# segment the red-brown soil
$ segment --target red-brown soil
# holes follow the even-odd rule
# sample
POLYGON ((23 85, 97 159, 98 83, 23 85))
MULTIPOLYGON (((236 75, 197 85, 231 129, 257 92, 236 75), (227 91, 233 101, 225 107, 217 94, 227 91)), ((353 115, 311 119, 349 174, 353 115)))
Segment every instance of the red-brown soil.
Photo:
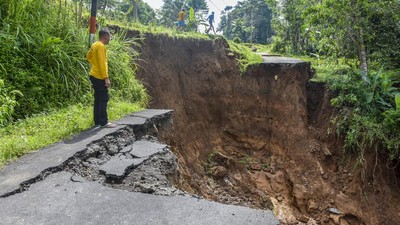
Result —
POLYGON ((241 75, 234 59, 226 55, 228 44, 221 38, 213 41, 169 38, 170 37, 147 35, 141 50, 140 68, 137 75, 145 84, 152 98, 150 108, 166 108, 174 110, 174 128, 166 139, 179 157, 181 176, 180 187, 185 190, 215 201, 273 210, 276 216, 285 224, 351 224, 400 224, 400 197, 395 178, 395 171, 388 169, 385 163, 378 160, 376 165, 375 153, 368 154, 364 168, 355 165, 354 158, 350 155, 344 155, 341 138, 336 137, 333 127, 330 122, 334 111, 329 107, 329 96, 323 85, 309 82, 312 74, 309 63, 287 64, 263 64, 250 68, 245 74, 241 75))

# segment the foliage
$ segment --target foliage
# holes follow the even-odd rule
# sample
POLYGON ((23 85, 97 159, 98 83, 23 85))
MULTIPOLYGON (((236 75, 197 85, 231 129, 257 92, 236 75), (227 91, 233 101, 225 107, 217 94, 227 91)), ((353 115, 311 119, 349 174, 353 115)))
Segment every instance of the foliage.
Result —
POLYGON ((391 74, 383 73, 381 69, 379 72, 360 75, 360 73, 351 72, 338 76, 336 76, 329 80, 330 88, 339 95, 331 100, 331 104, 335 107, 339 109, 339 114, 335 121, 337 125, 337 132, 344 135, 345 139, 345 149, 352 152, 357 152, 359 155, 359 162, 363 163, 365 150, 373 148, 385 150, 388 152, 390 159, 399 159, 400 135, 400 91, 398 87, 398 78, 394 77, 391 74))
POLYGON ((90 88, 86 75, 88 65, 83 59, 86 50, 83 30, 78 28, 73 18, 62 10, 63 5, 59 5, 54 2, 50 2, 43 0, 33 1, 23 1, 9 0, 1 3, 5 10, 2 14, 0 26, 0 41, 4 44, 0 45, 0 63, 4 71, 1 76, 9 87, 7 88, 21 91, 23 96, 17 97, 16 118, 21 118, 27 115, 40 112, 44 109, 61 106, 65 102, 76 102, 84 100, 90 88), (69 22, 62 22, 64 19, 69 22))
POLYGON ((16 100, 16 96, 22 96, 22 93, 18 91, 10 91, 5 88, 5 86, 4 81, 0 79, 0 127, 3 126, 9 122, 12 118, 14 111, 16 105, 17 107, 18 103, 16 100))
POLYGON ((133 49, 133 46, 138 46, 139 40, 135 39, 125 39, 126 34, 124 31, 114 36, 113 40, 109 42, 108 50, 109 70, 111 75, 110 79, 112 83, 112 88, 110 91, 114 98, 122 99, 127 100, 133 102, 139 102, 144 105, 146 105, 149 99, 144 86, 139 81, 135 79, 136 65, 133 61, 140 55, 137 51, 133 49))
POLYGON ((235 38, 238 38, 244 42, 259 43, 265 44, 269 42, 269 38, 273 35, 273 32, 271 24, 272 16, 272 11, 264 0, 247 0, 245 1, 241 1, 233 8, 228 8, 222 12, 226 15, 221 16, 221 22, 217 30, 222 32, 225 37, 231 40, 235 38))
MULTIPOLYGON (((68 107, 41 113, 9 125, 0 129, 0 159, 0 168, 7 162, 12 160, 28 152, 34 151, 40 148, 47 146, 63 139, 71 137, 74 134, 90 128, 92 125, 92 106, 79 104, 68 106, 68 107)), ((110 106, 108 111, 110 120, 115 120, 120 118, 129 113, 143 109, 141 105, 137 103, 121 102, 111 101, 110 106)))
POLYGON ((156 17, 156 14, 154 10, 146 3, 141 0, 120 0, 122 1, 117 1, 113 3, 113 7, 109 7, 108 11, 104 11, 103 16, 104 16, 110 19, 123 21, 126 20, 130 22, 135 21, 135 17, 134 13, 136 9, 137 11, 137 18, 138 22, 139 22, 146 25, 151 23, 155 21, 156 17), (137 5, 137 9, 134 8, 134 4, 131 2, 136 1, 137 5))
MULTIPOLYGON (((399 68, 400 54, 400 26, 398 26, 400 19, 398 12, 400 9, 400 2, 388 0, 376 1, 370 1, 364 0, 358 1, 336 0, 325 0, 321 1, 313 0, 309 1, 303 0, 279 1, 271 0, 267 0, 273 9, 274 13, 273 25, 278 37, 274 41, 275 46, 274 50, 282 52, 300 54, 309 53, 335 58, 341 58, 354 59, 358 60, 358 67, 362 69, 365 74, 368 70, 368 66, 375 61, 380 65, 385 62, 388 68, 399 68)), ((377 69, 375 66, 371 69, 377 69)))

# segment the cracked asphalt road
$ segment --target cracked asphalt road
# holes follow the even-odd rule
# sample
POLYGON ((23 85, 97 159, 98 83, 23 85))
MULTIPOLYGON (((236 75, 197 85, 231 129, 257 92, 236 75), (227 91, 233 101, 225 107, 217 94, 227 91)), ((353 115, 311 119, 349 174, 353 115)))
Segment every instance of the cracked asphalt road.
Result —
MULTIPOLYGON (((270 211, 222 204, 201 199, 186 195, 163 196, 122 190, 103 185, 100 181, 93 181, 64 168, 72 165, 65 162, 72 162, 84 152, 90 155, 96 155, 92 148, 94 146, 106 148, 108 150, 118 148, 122 149, 130 144, 136 146, 141 146, 144 142, 139 142, 135 145, 135 137, 124 138, 123 135, 136 136, 130 133, 138 130, 138 126, 151 127, 170 119, 172 112, 168 110, 146 110, 126 117, 119 121, 120 126, 114 129, 90 130, 76 136, 72 139, 55 144, 39 151, 25 156, 4 168, 0 172, 0 225, 33 224, 80 224, 128 224, 145 225, 149 224, 188 225, 217 225, 221 224, 238 225, 274 225, 280 223, 270 211), (112 146, 104 147, 107 143, 112 146), (91 143, 97 143, 91 147, 91 143)), ((142 154, 148 156, 154 153, 154 149, 148 149, 142 154)))

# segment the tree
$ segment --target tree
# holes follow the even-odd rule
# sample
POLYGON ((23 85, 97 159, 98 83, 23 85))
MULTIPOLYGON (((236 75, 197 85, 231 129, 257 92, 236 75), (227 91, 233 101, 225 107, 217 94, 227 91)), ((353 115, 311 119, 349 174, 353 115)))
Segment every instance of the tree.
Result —
POLYGON ((113 18, 121 20, 127 19, 129 21, 137 21, 143 24, 147 24, 154 20, 156 15, 155 11, 146 3, 141 0, 120 0, 120 1, 116 6, 112 13, 113 13, 113 18))
POLYGON ((161 9, 160 14, 160 23, 165 26, 170 27, 176 26, 175 25, 177 19, 177 15, 180 10, 180 9, 185 8, 187 12, 187 14, 191 6, 194 10, 197 16, 195 17, 201 17, 201 11, 208 11, 208 7, 206 1, 204 0, 187 0, 189 1, 181 0, 163 0, 164 3, 161 9))
POLYGON ((224 14, 221 18, 221 23, 219 24, 218 31, 222 31, 225 36, 229 39, 237 37, 246 42, 267 43, 269 38, 272 36, 273 32, 271 24, 272 16, 272 12, 267 3, 263 0, 246 0, 237 4, 234 8, 228 7, 224 10, 224 14))
POLYGON ((202 10, 207 11, 209 10, 207 9, 209 9, 206 1, 204 0, 188 0, 187 6, 189 7, 193 7, 193 8, 196 13, 202 10))
POLYGON ((186 2, 183 0, 163 0, 164 3, 162 7, 161 6, 160 17, 160 23, 165 26, 168 27, 174 27, 177 19, 177 15, 180 9, 185 7, 186 6, 184 2, 186 2))
POLYGON ((341 57, 358 60, 361 71, 365 74, 368 72, 368 64, 371 56, 376 60, 390 62, 391 65, 399 65, 400 51, 400 26, 398 25, 400 21, 398 12, 400 8, 400 1, 384 0, 375 1, 363 0, 288 0, 280 1, 268 0, 273 7, 274 11, 274 27, 278 34, 278 39, 281 43, 275 42, 275 46, 280 46, 274 50, 286 51, 294 53, 311 52, 321 55, 331 56, 336 58, 341 57), (279 48, 285 46, 287 48, 279 48))

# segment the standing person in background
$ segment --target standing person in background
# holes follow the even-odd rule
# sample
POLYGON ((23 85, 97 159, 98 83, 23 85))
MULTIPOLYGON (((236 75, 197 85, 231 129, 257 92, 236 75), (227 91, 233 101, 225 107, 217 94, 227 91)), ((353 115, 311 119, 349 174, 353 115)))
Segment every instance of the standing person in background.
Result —
POLYGON ((92 44, 92 45, 85 58, 90 62, 91 66, 90 73, 90 80, 92 84, 94 91, 94 107, 93 109, 95 126, 99 126, 107 128, 111 128, 116 127, 116 124, 108 122, 107 108, 107 104, 109 99, 108 89, 110 86, 110 82, 108 74, 107 54, 105 46, 109 43, 111 36, 109 31, 105 27, 99 31, 99 40, 92 44))
POLYGON ((185 18, 186 14, 185 9, 181 9, 181 10, 178 14, 178 25, 177 23, 178 30, 182 30, 185 25, 185 18))
POLYGON ((216 34, 215 29, 213 25, 214 21, 215 22, 214 18, 214 14, 216 13, 212 12, 208 17, 207 19, 209 23, 209 27, 206 32, 208 34, 210 31, 212 29, 214 33, 214 35, 216 34))

